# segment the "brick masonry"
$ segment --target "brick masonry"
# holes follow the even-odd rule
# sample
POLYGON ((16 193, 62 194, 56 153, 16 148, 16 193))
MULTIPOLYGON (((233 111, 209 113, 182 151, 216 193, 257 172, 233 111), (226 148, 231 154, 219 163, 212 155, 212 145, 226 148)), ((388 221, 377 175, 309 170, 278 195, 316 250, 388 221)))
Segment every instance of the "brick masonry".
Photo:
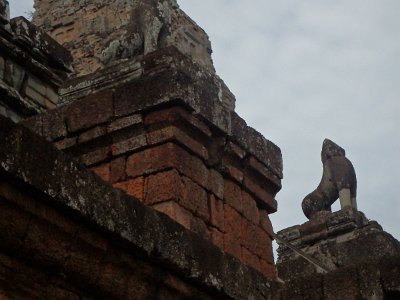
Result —
POLYGON ((272 250, 271 226, 268 215, 276 211, 275 194, 281 187, 269 178, 279 178, 279 174, 275 174, 268 168, 268 163, 250 153, 232 137, 227 136, 223 137, 219 131, 183 106, 178 105, 167 108, 157 108, 145 111, 136 111, 127 116, 119 117, 114 114, 113 107, 114 95, 119 92, 107 91, 73 103, 50 113, 27 120, 23 123, 30 128, 38 128, 38 133, 43 135, 60 149, 78 158, 101 178, 175 220, 264 274, 269 278, 276 278, 272 250), (234 167, 244 177, 239 179, 230 172, 234 167), (56 118, 63 121, 55 126, 56 118), (216 162, 211 156, 220 158, 216 162))
MULTIPOLYGON (((0 116, 0 227, 0 299, 7 299, 230 299, 266 299, 275 294, 273 288, 276 284, 268 280, 258 272, 245 266, 241 262, 177 223, 166 215, 148 207, 141 202, 106 183, 69 156, 23 127, 19 126, 0 116)), ((173 200, 157 204, 165 212, 184 216, 182 207, 173 200)), ((189 217, 186 221, 196 223, 201 227, 201 219, 189 217)))

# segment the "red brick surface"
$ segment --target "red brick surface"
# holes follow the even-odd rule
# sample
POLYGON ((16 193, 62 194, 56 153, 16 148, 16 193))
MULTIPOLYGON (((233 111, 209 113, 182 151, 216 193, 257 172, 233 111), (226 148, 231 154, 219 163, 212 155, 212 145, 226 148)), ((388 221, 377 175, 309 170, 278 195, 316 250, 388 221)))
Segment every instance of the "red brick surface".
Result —
POLYGON ((106 160, 111 156, 111 148, 110 146, 106 146, 93 151, 82 155, 81 157, 80 155, 80 161, 86 165, 86 166, 90 166, 96 164, 97 164, 106 160))
POLYGON ((92 171, 96 173, 101 179, 107 182, 111 181, 110 180, 110 165, 109 163, 105 163, 98 166, 92 168, 92 171))
POLYGON ((244 191, 242 191, 242 210, 244 217, 255 224, 259 224, 260 220, 260 215, 259 210, 257 207, 256 202, 252 196, 248 193, 244 191))
POLYGON ((79 143, 83 143, 97 138, 103 136, 105 136, 107 132, 107 129, 105 125, 101 126, 98 126, 87 131, 86 131, 79 135, 78 142, 79 143))
POLYGON ((223 232, 225 231, 225 225, 224 206, 223 201, 217 198, 213 195, 210 195, 209 199, 210 213, 210 221, 211 225, 223 232))
POLYGON ((265 231, 272 237, 273 229, 273 227, 270 219, 269 216, 268 212, 265 210, 260 210, 260 222, 261 228, 265 231))
POLYGON ((140 124, 142 122, 142 118, 141 115, 137 114, 132 115, 127 117, 120 118, 110 123, 107 128, 109 133, 110 132, 111 132, 123 129, 130 127, 134 125, 140 124))
POLYGON ((224 179, 222 175, 220 173, 213 169, 212 168, 209 172, 208 181, 208 188, 212 193, 218 197, 218 198, 223 199, 224 193, 224 179))
POLYGON ((160 111, 156 111, 149 114, 145 118, 145 125, 152 125, 162 123, 170 123, 174 124, 178 123, 183 124, 189 125, 188 124, 197 129, 201 132, 207 136, 211 136, 211 132, 207 125, 206 125, 201 121, 196 118, 190 113, 186 110, 180 107, 175 107, 167 109, 160 111))
POLYGON ((224 189, 224 201, 228 204, 235 208, 238 212, 242 212, 242 192, 241 187, 237 184, 230 180, 225 180, 224 189))
POLYGON ((179 173, 175 170, 171 170, 164 172, 155 174, 147 177, 145 183, 145 202, 148 204, 153 204, 161 202, 168 201, 172 200, 179 203, 179 199, 181 191, 181 179, 179 173))
POLYGON ((125 180, 126 176, 126 158, 123 156, 115 159, 111 161, 110 166, 110 182, 115 183, 115 182, 119 182, 125 180))
POLYGON ((174 126, 170 126, 164 128, 149 132, 147 135, 147 142, 151 145, 158 144, 169 141, 176 141, 180 144, 186 147, 191 151, 200 157, 204 159, 208 159, 208 152, 205 146, 204 146, 199 142, 185 133, 185 132, 174 126))
POLYGON ((243 246, 242 251, 242 260, 248 265, 252 267, 257 270, 261 271, 260 264, 260 260, 258 256, 252 253, 245 248, 243 246))
POLYGON ((208 222, 210 218, 209 208, 208 203, 208 196, 205 190, 197 184, 188 178, 184 176, 182 178, 181 192, 181 196, 179 200, 182 205, 186 208, 190 210, 196 215, 203 219, 204 221, 208 222))
POLYGON ((233 208, 225 203, 224 208, 225 221, 224 244, 224 251, 225 251, 235 256, 240 259, 242 258, 242 249, 241 245, 243 220, 240 214, 233 208))
POLYGON ((188 229, 191 229, 191 226, 193 218, 194 218, 192 214, 187 210, 174 201, 169 201, 167 202, 159 203, 152 206, 155 209, 167 215, 188 229))
POLYGON ((83 147, 79 155, 81 161, 92 168, 103 180, 111 182, 115 187, 123 190, 166 214, 187 228, 210 240, 220 248, 260 271, 271 273, 272 255, 272 227, 268 214, 274 211, 276 202, 268 186, 268 178, 271 174, 262 162, 252 156, 241 146, 220 136, 214 137, 211 129, 195 115, 180 107, 176 107, 140 114, 135 114, 117 119, 111 119, 112 109, 111 105, 112 92, 108 92, 103 95, 104 99, 88 98, 87 102, 82 108, 74 105, 68 108, 66 118, 69 132, 67 137, 56 142, 56 146, 63 149, 83 147), (90 110, 97 109, 97 101, 102 101, 97 111, 81 124, 78 119, 84 116, 83 108, 90 110), (95 150, 95 143, 99 143, 99 148, 95 150), (83 144, 76 146, 76 141, 83 144))
POLYGON ((130 152, 136 151, 141 148, 142 148, 147 145, 146 136, 143 134, 141 134, 119 142, 114 143, 112 146, 112 153, 115 157, 116 156, 130 152))
POLYGON ((247 175, 244 179, 244 184, 247 189, 262 203, 267 206, 268 209, 274 212, 276 211, 277 207, 276 202, 273 196, 266 190, 248 176, 247 175))
POLYGON ((126 181, 126 190, 127 194, 133 196, 142 201, 144 200, 144 178, 142 177, 137 177, 137 178, 126 181))
POLYGON ((223 232, 219 231, 218 229, 212 228, 210 230, 211 237, 211 241, 217 246, 221 249, 224 249, 224 236, 223 232))

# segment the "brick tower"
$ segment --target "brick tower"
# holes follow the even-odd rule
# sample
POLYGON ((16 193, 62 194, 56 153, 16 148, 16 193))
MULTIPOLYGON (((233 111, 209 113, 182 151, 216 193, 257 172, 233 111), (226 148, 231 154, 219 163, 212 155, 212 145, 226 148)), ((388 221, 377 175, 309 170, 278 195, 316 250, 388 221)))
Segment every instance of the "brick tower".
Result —
POLYGON ((84 4, 80 2, 42 0, 35 3, 34 23, 44 29, 71 52, 78 77, 65 83, 60 92, 64 106, 29 120, 25 123, 51 141, 60 149, 74 156, 95 172, 105 181, 135 197, 210 241, 220 248, 272 279, 276 276, 272 250, 272 226, 268 217, 278 209, 275 196, 281 187, 282 161, 280 149, 246 124, 234 111, 234 96, 215 73, 211 57, 211 45, 205 32, 180 10, 176 1, 90 1, 84 4))

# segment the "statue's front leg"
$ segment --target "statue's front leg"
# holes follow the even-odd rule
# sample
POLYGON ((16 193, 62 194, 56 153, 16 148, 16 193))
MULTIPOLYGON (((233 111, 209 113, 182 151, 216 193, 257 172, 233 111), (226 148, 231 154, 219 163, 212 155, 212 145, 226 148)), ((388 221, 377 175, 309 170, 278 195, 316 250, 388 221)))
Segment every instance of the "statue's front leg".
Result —
POLYGON ((347 207, 353 207, 353 205, 350 190, 349 188, 344 188, 339 191, 339 196, 341 207, 341 209, 343 209, 347 207))

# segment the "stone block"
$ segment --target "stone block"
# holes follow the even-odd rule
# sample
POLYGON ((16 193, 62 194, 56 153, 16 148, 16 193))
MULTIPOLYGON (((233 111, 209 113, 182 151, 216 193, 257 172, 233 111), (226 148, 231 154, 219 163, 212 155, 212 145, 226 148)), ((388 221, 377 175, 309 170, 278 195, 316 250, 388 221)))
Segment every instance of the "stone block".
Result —
POLYGON ((124 181, 126 177, 126 158, 123 156, 115 159, 110 162, 110 182, 114 183, 117 182, 124 181))
POLYGON ((260 225, 263 230, 271 237, 274 232, 272 223, 269 217, 269 215, 267 211, 265 210, 261 210, 259 211, 260 221, 260 225))
POLYGON ((77 143, 77 137, 72 137, 70 138, 65 138, 61 140, 54 143, 53 145, 59 150, 64 150, 72 147, 76 145, 77 143))
POLYGON ((107 134, 107 130, 105 125, 101 125, 103 126, 98 126, 84 132, 79 135, 78 139, 78 143, 84 143, 95 139, 106 135, 107 134))
POLYGON ((53 88, 54 87, 47 86, 46 89, 46 95, 47 99, 49 99, 52 103, 57 104, 59 103, 59 99, 60 97, 58 93, 57 89, 53 88))
POLYGON ((260 214, 256 204, 256 202, 251 195, 244 191, 242 191, 242 213, 245 218, 254 224, 258 225, 260 222, 260 214))
POLYGON ((170 201, 161 203, 159 203, 151 206, 158 211, 163 213, 169 216, 169 217, 188 229, 191 229, 191 226, 193 218, 194 218, 192 214, 187 210, 174 201, 170 201))
POLYGON ((98 166, 90 168, 96 175, 100 177, 103 181, 110 182, 110 165, 109 163, 105 163, 98 166))
POLYGON ((218 247, 222 250, 224 249, 224 233, 219 230, 215 228, 210 228, 211 239, 212 243, 218 247))
POLYGON ((146 146, 147 146, 147 140, 145 135, 144 134, 140 134, 135 136, 134 136, 125 140, 120 141, 113 144, 111 148, 112 148, 112 154, 115 156, 128 153, 131 152, 136 151, 146 146))
POLYGON ((46 84, 44 84, 41 80, 34 76, 33 75, 29 75, 28 77, 27 84, 27 90, 28 88, 33 90, 39 94, 43 97, 46 97, 47 93, 46 92, 46 84))
POLYGON ((148 114, 145 118, 145 126, 151 126, 162 123, 167 124, 180 125, 185 124, 196 129, 206 136, 211 138, 212 133, 208 126, 201 121, 195 116, 193 115, 185 109, 179 106, 174 107, 159 111, 155 111, 148 114))
POLYGON ((242 184, 244 177, 244 175, 242 171, 237 168, 233 166, 228 164, 225 161, 223 162, 224 166, 224 170, 227 176, 229 177, 240 184, 242 184))
POLYGON ((51 141, 58 140, 61 138, 65 138, 67 135, 66 121, 66 117, 63 111, 64 110, 55 110, 50 112, 49 112, 42 115, 42 123, 43 131, 41 135, 43 135, 47 140, 51 141))
POLYGON ((259 257, 253 253, 249 251, 245 248, 243 246, 242 251, 242 262, 247 265, 261 272, 262 272, 261 268, 260 261, 259 257))
POLYGON ((203 159, 208 159, 208 152, 205 146, 203 145, 195 139, 188 135, 183 131, 178 128, 173 126, 168 127, 164 128, 153 131, 147 133, 147 140, 150 145, 158 144, 170 141, 175 141, 188 149, 203 159))
POLYGON ((213 169, 210 169, 208 179, 208 190, 220 199, 223 199, 224 193, 224 179, 222 175, 217 171, 213 169))
POLYGON ((28 86, 27 86, 24 92, 25 95, 35 101, 35 102, 43 107, 46 107, 46 100, 45 96, 42 95, 35 90, 28 86))
POLYGON ((267 234, 257 226, 246 220, 243 220, 242 225, 243 235, 242 241, 242 245, 251 252, 265 259, 264 251, 267 246, 267 234))
POLYGON ((150 205, 162 202, 170 201, 174 201, 179 203, 179 199, 181 194, 181 178, 179 174, 176 170, 170 170, 168 171, 159 173, 146 177, 145 184, 145 202, 150 205))
POLYGON ((9 85, 19 92, 21 91, 22 84, 25 76, 25 72, 24 68, 9 59, 5 61, 4 76, 4 81, 9 85))
POLYGON ((104 161, 110 158, 111 154, 111 147, 107 146, 108 147, 103 147, 91 152, 84 154, 79 157, 80 161, 87 166, 90 166, 104 161))
POLYGON ((243 226, 243 220, 241 215, 233 208, 225 203, 224 208, 225 221, 224 244, 224 251, 229 253, 240 259, 242 256, 242 252, 241 241, 243 237, 243 232, 242 234, 243 226))
POLYGON ((145 182, 144 177, 136 177, 138 178, 127 180, 125 183, 125 190, 128 195, 133 196, 141 201, 144 201, 144 186, 145 182))
POLYGON ((142 123, 142 116, 139 114, 134 114, 129 116, 116 119, 116 120, 111 122, 108 126, 108 132, 112 132, 134 126, 139 124, 142 123))
POLYGON ((211 234, 206 224, 202 218, 199 218, 195 216, 193 216, 191 220, 191 225, 190 229, 197 234, 207 241, 211 241, 211 234))
POLYGON ((259 208, 265 208, 269 213, 273 213, 277 211, 277 202, 274 198, 269 191, 262 187, 257 183, 252 180, 248 175, 244 179, 244 185, 248 190, 255 198, 257 200, 259 208))
POLYGON ((236 158, 240 160, 244 159, 246 155, 246 151, 244 150, 239 146, 231 141, 229 141, 226 146, 226 152, 230 154, 233 154, 236 158))
POLYGON ((206 222, 209 222, 210 218, 210 215, 208 203, 208 197, 207 193, 204 188, 203 188, 194 182, 190 179, 184 176, 182 176, 181 194, 179 199, 179 203, 184 207, 192 212, 206 222))
POLYGON ((211 225, 217 228, 222 232, 226 231, 225 230, 224 210, 224 206, 223 201, 217 198, 213 195, 212 194, 209 196, 210 216, 210 221, 211 225))
POLYGON ((112 118, 113 114, 113 91, 103 91, 96 94, 87 97, 81 100, 75 102, 68 106, 66 110, 67 118, 67 127, 69 132, 73 133, 81 130, 88 129, 95 126, 106 122, 112 118))
MULTIPOLYGON (((270 279, 275 280, 277 279, 277 269, 275 265, 268 262, 262 259, 260 259, 260 263, 259 270, 265 277, 270 279)), ((292 300, 294 298, 287 298, 292 300)))
POLYGON ((282 160, 282 156, 281 152, 279 148, 271 142, 267 140, 258 132, 252 128, 247 126, 246 122, 241 118, 234 112, 231 114, 232 122, 232 139, 236 141, 243 149, 252 154, 260 161, 265 164, 266 167, 271 170, 276 177, 273 182, 275 185, 276 191, 279 191, 281 187, 280 179, 284 178, 282 174, 283 167, 282 160))
POLYGON ((224 201, 228 204, 234 208, 239 212, 242 213, 243 210, 242 205, 242 192, 241 187, 232 181, 230 180, 225 180, 224 187, 224 201))
POLYGON ((136 153, 128 157, 127 164, 127 176, 134 177, 146 174, 149 174, 161 171, 170 168, 175 167, 177 163, 177 159, 175 151, 175 146, 170 143, 146 149, 136 153))
POLYGON ((162 144, 162 145, 150 148, 134 154, 129 157, 127 163, 127 172, 128 176, 134 177, 138 175, 149 174, 170 168, 175 168, 198 184, 207 189, 208 181, 208 170, 200 159, 190 154, 179 146, 172 143, 162 144))

